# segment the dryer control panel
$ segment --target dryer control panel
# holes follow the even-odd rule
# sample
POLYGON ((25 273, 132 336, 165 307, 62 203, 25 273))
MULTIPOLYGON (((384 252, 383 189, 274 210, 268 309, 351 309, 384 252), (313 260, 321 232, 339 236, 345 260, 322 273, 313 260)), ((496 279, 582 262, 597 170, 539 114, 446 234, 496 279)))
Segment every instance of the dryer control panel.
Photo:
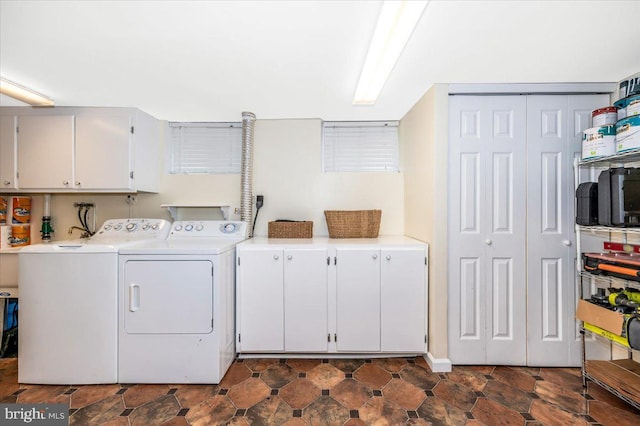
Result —
POLYGON ((177 221, 173 223, 168 239, 175 238, 205 237, 209 238, 216 237, 227 237, 235 239, 243 239, 247 238, 248 227, 246 222, 238 221, 221 221, 216 220, 212 221, 177 221))

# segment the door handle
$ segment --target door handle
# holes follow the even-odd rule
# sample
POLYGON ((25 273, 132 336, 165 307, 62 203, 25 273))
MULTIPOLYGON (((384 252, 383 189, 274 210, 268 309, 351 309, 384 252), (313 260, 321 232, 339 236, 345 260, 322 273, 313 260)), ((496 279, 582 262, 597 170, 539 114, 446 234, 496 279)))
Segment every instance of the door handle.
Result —
POLYGON ((139 309, 140 305, 140 286, 134 283, 129 285, 129 309, 131 312, 135 312, 139 309))

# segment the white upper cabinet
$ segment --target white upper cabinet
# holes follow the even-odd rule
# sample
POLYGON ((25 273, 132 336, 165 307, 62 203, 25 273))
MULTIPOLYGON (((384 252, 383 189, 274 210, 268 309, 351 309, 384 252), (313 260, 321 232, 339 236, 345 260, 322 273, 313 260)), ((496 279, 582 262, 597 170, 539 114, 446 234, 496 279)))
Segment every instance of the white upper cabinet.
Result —
POLYGON ((72 189, 74 174, 73 166, 74 148, 74 115, 57 115, 55 116, 18 116, 18 172, 20 189, 72 189))
POLYGON ((133 170, 131 145, 132 139, 132 121, 130 115, 91 116, 77 116, 76 121, 76 146, 75 155, 76 173, 74 183, 74 189, 114 189, 133 190, 133 180, 131 174, 133 170))
POLYGON ((0 139, 0 189, 9 191, 34 192, 40 191, 61 192, 132 192, 140 191, 157 192, 160 170, 159 121, 139 110, 128 108, 71 108, 61 107, 50 109, 13 108, 0 108, 2 123, 2 135, 0 139))
POLYGON ((17 157, 16 152, 17 148, 16 141, 16 116, 0 116, 0 192, 4 190, 11 190, 17 188, 17 157))

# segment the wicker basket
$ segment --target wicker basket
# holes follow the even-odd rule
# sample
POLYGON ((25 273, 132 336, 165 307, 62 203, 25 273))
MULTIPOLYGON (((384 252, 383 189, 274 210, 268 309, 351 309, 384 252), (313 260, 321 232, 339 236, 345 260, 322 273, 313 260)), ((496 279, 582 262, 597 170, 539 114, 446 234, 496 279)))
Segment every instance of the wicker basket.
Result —
POLYGON ((312 238, 313 234, 313 221, 272 221, 268 223, 268 238, 312 238))
POLYGON ((356 210, 352 211, 334 210, 325 210, 325 214, 330 238, 376 238, 378 235, 381 217, 381 210, 356 210))

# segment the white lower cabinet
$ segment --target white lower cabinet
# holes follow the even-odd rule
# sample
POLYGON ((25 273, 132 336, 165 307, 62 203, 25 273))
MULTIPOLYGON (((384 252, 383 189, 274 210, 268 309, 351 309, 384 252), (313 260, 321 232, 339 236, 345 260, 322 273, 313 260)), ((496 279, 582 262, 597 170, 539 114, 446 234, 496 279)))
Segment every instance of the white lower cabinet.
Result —
POLYGON ((392 246, 372 242, 350 243, 329 243, 327 239, 314 239, 310 244, 290 243, 273 244, 266 239, 255 238, 237 246, 238 263, 237 276, 237 349, 239 353, 426 353, 427 303, 426 244, 403 237, 396 237, 392 246))
POLYGON ((284 250, 284 350, 291 352, 326 352, 328 348, 328 257, 326 249, 296 249, 284 250))
POLYGON ((381 249, 381 283, 380 287, 381 313, 381 351, 386 352, 423 352, 426 344, 426 302, 427 298, 426 289, 426 254, 424 250, 412 248, 381 249))
POLYGON ((276 352, 284 350, 284 320, 283 249, 267 249, 265 250, 248 250, 238 254, 237 279, 238 284, 236 290, 237 302, 242 308, 237 310, 238 347, 242 347, 245 352, 276 352))
POLYGON ((249 250, 242 253, 238 267, 238 277, 242 284, 238 286, 238 300, 241 301, 242 310, 238 310, 239 320, 239 343, 246 352, 277 352, 282 351, 305 352, 326 352, 328 344, 327 275, 327 249, 267 249, 265 250, 249 250))
POLYGON ((380 325, 381 321, 380 308, 380 250, 376 249, 342 248, 338 247, 336 251, 337 264, 336 269, 337 306, 335 346, 338 351, 371 352, 380 351, 380 325))

